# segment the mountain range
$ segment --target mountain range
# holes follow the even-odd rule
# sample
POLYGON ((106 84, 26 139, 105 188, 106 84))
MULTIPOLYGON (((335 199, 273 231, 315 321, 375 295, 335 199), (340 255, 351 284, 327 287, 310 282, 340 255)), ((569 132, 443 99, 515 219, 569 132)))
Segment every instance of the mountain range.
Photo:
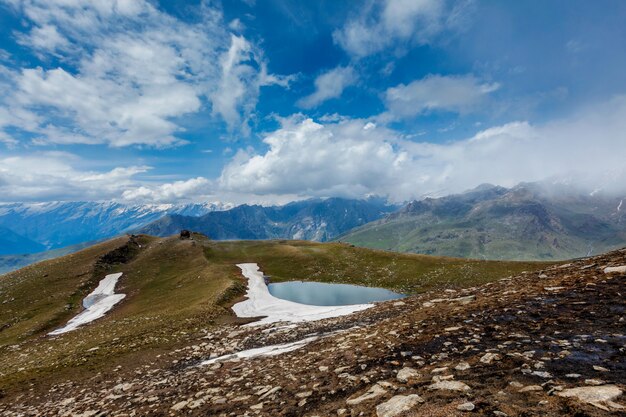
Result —
POLYGON ((166 237, 185 229, 200 232, 215 240, 246 239, 296 239, 318 241, 340 240, 359 246, 396 251, 468 258, 538 260, 565 259, 597 254, 626 244, 626 198, 603 192, 584 192, 569 183, 522 183, 510 189, 486 184, 464 193, 435 198, 416 200, 402 206, 392 205, 379 198, 356 200, 338 198, 312 199, 290 203, 283 206, 233 205, 217 203, 174 205, 125 205, 113 202, 68 202, 0 204, 0 273, 44 259, 76 251, 91 243, 126 233, 142 233, 166 237))
POLYGON ((411 202, 398 211, 381 219, 348 232, 337 239, 360 246, 404 252, 471 258, 531 260, 529 259, 568 259, 596 254, 626 245, 626 199, 599 192, 593 193, 582 192, 571 186, 560 184, 534 183, 523 183, 510 189, 486 184, 464 193, 440 198, 429 198, 411 202))
POLYGON ((49 202, 47 203, 10 203, 0 204, 0 254, 25 254, 39 252, 108 238, 142 226, 171 213, 193 216, 198 216, 216 210, 232 209, 232 205, 212 202, 200 204, 184 204, 180 205, 168 204, 126 205, 114 202, 49 202))
POLYGON ((372 198, 364 200, 355 200, 339 198, 312 199, 290 203, 283 206, 264 207, 257 205, 242 205, 226 211, 214 211, 198 217, 171 214, 136 230, 135 232, 158 236, 167 236, 177 233, 184 228, 202 233, 216 240, 241 239, 292 239, 318 241, 322 242, 330 240, 344 232, 378 219, 397 210, 398 206, 390 205, 382 199, 372 198))

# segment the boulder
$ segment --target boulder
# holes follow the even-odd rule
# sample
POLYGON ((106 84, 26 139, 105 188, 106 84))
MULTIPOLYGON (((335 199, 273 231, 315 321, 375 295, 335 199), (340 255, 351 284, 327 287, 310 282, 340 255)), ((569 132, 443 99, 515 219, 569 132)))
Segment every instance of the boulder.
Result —
POLYGON ((409 395, 396 395, 386 402, 379 404, 376 408, 376 413, 377 417, 394 417, 412 409, 420 403, 425 402, 419 395, 415 394, 409 395))
POLYGON ((442 380, 444 381, 439 381, 433 384, 428 386, 428 390, 444 390, 464 392, 472 389, 468 385, 464 383, 459 381, 447 380, 442 380))
POLYGON ((622 265, 624 266, 608 267, 604 268, 604 272, 605 274, 616 273, 622 273, 622 274, 626 273, 626 265, 622 265))
POLYGON ((362 402, 370 400, 376 398, 385 394, 386 390, 379 385, 375 384, 365 393, 357 397, 349 399, 345 402, 349 405, 357 405, 362 402))
POLYGON ((414 380, 420 378, 421 374, 416 370, 412 368, 408 367, 406 367, 401 369, 398 373, 396 377, 397 380, 402 383, 406 383, 410 381, 410 380, 414 380))
POLYGON ((605 403, 610 403, 615 399, 620 396, 623 392, 620 388, 615 385, 603 385, 599 386, 580 387, 568 389, 563 389, 565 390, 556 393, 557 396, 568 398, 575 398, 581 401, 595 406, 599 406, 605 403))

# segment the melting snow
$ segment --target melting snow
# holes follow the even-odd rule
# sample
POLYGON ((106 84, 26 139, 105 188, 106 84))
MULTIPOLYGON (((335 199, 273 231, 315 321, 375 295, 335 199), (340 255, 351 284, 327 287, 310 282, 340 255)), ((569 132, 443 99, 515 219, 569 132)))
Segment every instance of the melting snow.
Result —
POLYGON ((123 299, 127 295, 114 293, 115 286, 122 273, 110 274, 100 281, 98 287, 83 300, 83 305, 86 309, 80 313, 69 321, 65 326, 47 334, 51 335, 59 335, 76 329, 80 326, 91 322, 104 316, 112 307, 123 299))
POLYGON ((240 317, 265 317, 248 325, 261 325, 279 322, 290 322, 294 323, 319 320, 346 315, 370 308, 374 304, 362 304, 342 306, 315 306, 302 304, 277 298, 270 294, 262 273, 256 263, 246 263, 237 265, 248 280, 248 290, 246 295, 248 299, 233 306, 234 312, 240 317))
POLYGON ((318 336, 312 336, 307 338, 289 343, 273 345, 257 348, 242 351, 206 360, 200 363, 200 365, 208 365, 217 362, 241 359, 248 359, 260 356, 272 356, 293 351, 299 349, 316 340, 320 337, 318 336))

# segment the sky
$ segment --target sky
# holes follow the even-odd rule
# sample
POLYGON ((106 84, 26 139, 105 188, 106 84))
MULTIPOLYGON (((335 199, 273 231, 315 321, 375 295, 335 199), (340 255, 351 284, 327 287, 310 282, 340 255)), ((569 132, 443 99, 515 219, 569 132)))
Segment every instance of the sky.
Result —
POLYGON ((507 2, 460 0, 302 1, 268 0, 193 1, 103 0, 0 0, 0 202, 114 200, 129 204, 204 201, 275 204, 311 197, 363 198, 377 194, 394 202, 460 192, 487 182, 508 187, 524 181, 553 180, 621 191, 626 187, 626 24, 626 3, 619 0, 596 2, 570 0, 507 2))

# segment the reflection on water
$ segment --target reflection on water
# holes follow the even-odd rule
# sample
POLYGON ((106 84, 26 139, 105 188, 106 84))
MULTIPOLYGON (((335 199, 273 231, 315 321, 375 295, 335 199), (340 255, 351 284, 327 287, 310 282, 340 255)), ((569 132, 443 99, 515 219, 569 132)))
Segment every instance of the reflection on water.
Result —
POLYGON ((303 304, 322 306, 329 306, 359 304, 364 304, 373 302, 390 300, 406 297, 403 295, 386 289, 344 284, 333 284, 314 282, 290 281, 292 282, 274 283, 268 285, 269 292, 275 297, 303 304))

